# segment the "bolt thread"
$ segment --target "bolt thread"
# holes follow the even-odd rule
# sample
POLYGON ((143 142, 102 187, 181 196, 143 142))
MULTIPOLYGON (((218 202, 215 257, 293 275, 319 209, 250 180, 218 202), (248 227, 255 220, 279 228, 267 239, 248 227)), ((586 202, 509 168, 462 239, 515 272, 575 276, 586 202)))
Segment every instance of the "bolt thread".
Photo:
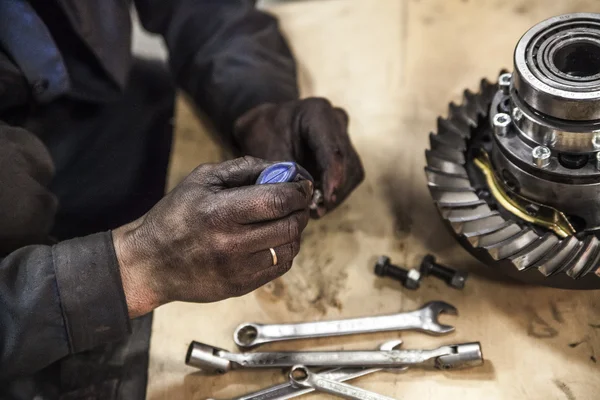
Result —
POLYGON ((432 263, 431 266, 430 274, 443 279, 447 281, 449 281, 453 279, 456 273, 456 271, 450 268, 440 265, 436 263, 432 263))
POLYGON ((407 279, 408 275, 408 271, 393 265, 389 265, 385 272, 387 276, 391 277, 400 281, 404 281, 407 279))

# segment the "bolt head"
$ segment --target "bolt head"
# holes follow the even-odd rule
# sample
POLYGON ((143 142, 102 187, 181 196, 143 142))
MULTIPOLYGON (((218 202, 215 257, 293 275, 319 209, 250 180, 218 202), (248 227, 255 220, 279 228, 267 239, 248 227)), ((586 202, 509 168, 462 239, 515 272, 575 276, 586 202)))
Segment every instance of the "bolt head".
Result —
POLYGON ((387 268, 390 264, 390 258, 384 255, 383 255, 378 258, 378 259, 375 266, 375 274, 379 276, 385 276, 387 271, 387 268))
POLYGON ((550 164, 551 156, 551 151, 548 147, 544 146, 536 146, 532 151, 532 158, 533 162, 537 167, 542 168, 546 167, 550 164))
POLYGON ((428 276, 431 270, 431 266, 435 263, 436 260, 434 256, 430 254, 427 254, 423 259, 420 266, 420 273, 424 276, 428 276))
POLYGON ((411 268, 408 272, 406 281, 402 284, 408 289, 415 290, 419 288, 420 286, 421 275, 419 271, 413 268, 411 268))
POLYGON ((461 271, 457 271, 453 278, 452 279, 449 283, 452 287, 459 289, 463 289, 465 285, 466 280, 468 276, 468 273, 461 271))
POLYGON ((504 95, 509 95, 511 82, 512 78, 512 74, 510 73, 504 73, 499 76, 498 85, 500 89, 504 95))
POLYGON ((512 122, 512 119, 510 115, 505 113, 498 113, 493 116, 492 122, 495 134, 501 137, 503 137, 507 135, 509 131, 510 126, 512 122))

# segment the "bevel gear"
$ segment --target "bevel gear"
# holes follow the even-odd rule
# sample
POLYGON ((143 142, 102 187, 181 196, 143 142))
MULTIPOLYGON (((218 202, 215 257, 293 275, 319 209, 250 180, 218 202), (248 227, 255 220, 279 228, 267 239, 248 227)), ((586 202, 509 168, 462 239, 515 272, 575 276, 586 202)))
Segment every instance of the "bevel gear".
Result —
POLYGON ((600 289, 600 149, 600 14, 579 13, 554 17, 535 25, 519 40, 514 55, 514 73, 501 73, 497 85, 483 79, 479 93, 465 91, 462 105, 450 104, 448 118, 438 118, 437 134, 430 134, 430 148, 426 152, 426 173, 431 194, 440 214, 465 248, 486 264, 521 280, 557 287, 579 289, 600 289))

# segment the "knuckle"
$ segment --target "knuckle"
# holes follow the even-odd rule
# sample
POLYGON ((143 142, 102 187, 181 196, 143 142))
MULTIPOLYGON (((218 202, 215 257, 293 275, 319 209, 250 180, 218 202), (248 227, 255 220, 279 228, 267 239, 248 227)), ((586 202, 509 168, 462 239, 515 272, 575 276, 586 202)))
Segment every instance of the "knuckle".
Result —
POLYGON ((289 244, 289 248, 291 256, 292 259, 296 257, 298 254, 300 250, 301 244, 300 240, 294 240, 289 244))
POLYGON ((288 197, 282 190, 276 189, 271 197, 271 205, 274 211, 279 215, 283 215, 287 214, 288 206, 288 201, 289 203, 288 197))
POLYGON ((295 215, 297 216, 293 216, 288 219, 288 240, 292 241, 296 240, 300 237, 301 231, 301 225, 299 216, 295 215))
POLYGON ((327 99, 320 97, 313 97, 305 100, 304 101, 307 107, 314 109, 326 109, 331 108, 331 103, 327 99))
POLYGON ((291 262, 283 263, 277 267, 277 275, 278 277, 283 275, 288 272, 291 268, 293 264, 292 260, 291 262))
POLYGON ((259 160, 251 156, 243 156, 232 161, 231 164, 231 169, 240 170, 245 170, 251 167, 257 163, 258 161, 259 160))
POLYGON ((337 114, 343 123, 344 125, 348 125, 349 121, 349 116, 347 112, 344 109, 340 108, 335 108, 335 110, 337 114))
POLYGON ((215 164, 211 163, 204 163, 206 164, 201 164, 194 169, 190 175, 190 176, 199 177, 204 176, 211 173, 214 170, 215 164))

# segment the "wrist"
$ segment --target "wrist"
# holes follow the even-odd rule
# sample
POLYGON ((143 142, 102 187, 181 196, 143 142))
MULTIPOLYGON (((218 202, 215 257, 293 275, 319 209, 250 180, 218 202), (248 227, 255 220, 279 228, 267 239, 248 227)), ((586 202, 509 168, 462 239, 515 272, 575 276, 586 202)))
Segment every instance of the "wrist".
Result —
POLYGON ((139 240, 136 240, 138 223, 136 221, 122 226, 112 231, 113 243, 119 266, 120 274, 128 309, 129 317, 134 318, 144 315, 163 304, 160 300, 158 293, 158 288, 149 275, 152 269, 148 262, 148 259, 141 248, 139 240))

